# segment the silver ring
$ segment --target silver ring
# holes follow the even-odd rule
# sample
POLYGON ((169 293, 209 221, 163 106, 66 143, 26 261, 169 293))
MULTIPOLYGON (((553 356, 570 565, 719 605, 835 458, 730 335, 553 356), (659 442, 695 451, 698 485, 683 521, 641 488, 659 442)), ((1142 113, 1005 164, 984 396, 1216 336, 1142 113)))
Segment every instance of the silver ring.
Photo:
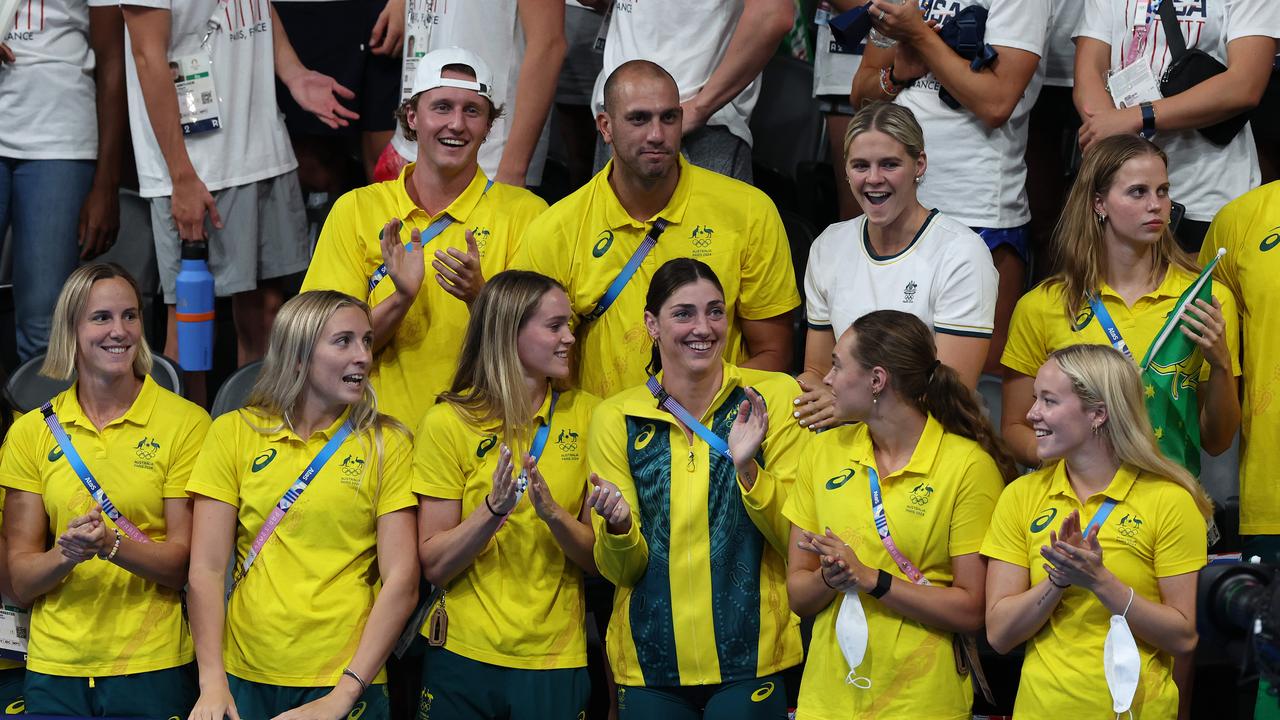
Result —
POLYGON ((882 22, 884 21, 886 15, 885 10, 881 9, 878 20, 882 22))

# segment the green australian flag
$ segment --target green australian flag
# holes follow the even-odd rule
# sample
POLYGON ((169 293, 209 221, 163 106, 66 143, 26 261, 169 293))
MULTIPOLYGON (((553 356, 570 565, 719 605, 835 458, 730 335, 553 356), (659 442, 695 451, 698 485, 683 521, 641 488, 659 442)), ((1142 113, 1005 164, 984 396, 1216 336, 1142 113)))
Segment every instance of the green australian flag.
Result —
POLYGON ((1198 346, 1178 330, 1188 306, 1198 298, 1211 304, 1212 272, 1222 255, 1220 251, 1202 271, 1195 281, 1181 296, 1140 365, 1146 407, 1161 451, 1196 476, 1200 473, 1200 438, 1197 390, 1203 358, 1198 346))

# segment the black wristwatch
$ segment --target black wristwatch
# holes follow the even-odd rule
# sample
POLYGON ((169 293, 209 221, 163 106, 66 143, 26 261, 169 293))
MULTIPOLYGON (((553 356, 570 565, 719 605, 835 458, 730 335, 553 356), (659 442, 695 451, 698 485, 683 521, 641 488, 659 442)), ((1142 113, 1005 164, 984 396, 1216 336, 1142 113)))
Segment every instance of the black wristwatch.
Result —
POLYGON ((894 74, 895 65, 891 63, 888 69, 888 78, 891 84, 897 87, 904 89, 914 84, 919 78, 911 78, 899 80, 894 74))
POLYGON ((1150 140, 1153 138, 1156 132, 1155 114, 1153 104, 1149 101, 1140 103, 1139 107, 1141 111, 1142 121, 1142 127, 1140 133, 1145 139, 1150 140))
POLYGON ((872 597, 879 599, 885 595, 890 590, 893 578, 891 574, 883 570, 879 570, 876 584, 874 588, 867 593, 872 597))

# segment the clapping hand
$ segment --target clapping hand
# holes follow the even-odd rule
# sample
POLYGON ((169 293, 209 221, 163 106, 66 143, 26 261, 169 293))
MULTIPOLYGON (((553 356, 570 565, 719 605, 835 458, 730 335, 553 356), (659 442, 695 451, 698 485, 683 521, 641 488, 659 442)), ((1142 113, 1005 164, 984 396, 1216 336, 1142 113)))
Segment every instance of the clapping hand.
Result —
POLYGON ((748 387, 745 391, 747 398, 740 403, 732 426, 730 430, 727 443, 735 464, 739 479, 745 489, 750 490, 755 481, 757 470, 755 458, 764 440, 768 427, 768 416, 764 400, 757 391, 748 387))
POLYGON ((631 510, 627 501, 617 486, 592 473, 590 477, 590 483, 594 486, 587 497, 587 501, 591 508, 606 521, 606 528, 609 533, 615 535, 625 535, 630 531, 632 524, 631 510))

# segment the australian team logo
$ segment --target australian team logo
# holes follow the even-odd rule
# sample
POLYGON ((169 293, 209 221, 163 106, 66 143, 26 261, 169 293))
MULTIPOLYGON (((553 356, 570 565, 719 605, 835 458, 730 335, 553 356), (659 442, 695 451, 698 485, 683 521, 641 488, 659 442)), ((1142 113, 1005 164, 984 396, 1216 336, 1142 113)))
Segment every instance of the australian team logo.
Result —
POLYGON ((614 233, 610 230, 605 230, 601 232, 592 248, 592 257, 599 258, 606 254, 610 248, 614 239, 614 233))
POLYGON ((137 458, 134 462, 136 468, 149 470, 154 468, 154 459, 161 447, 157 440, 153 437, 144 437, 139 440, 135 446, 135 454, 137 458))
POLYGON ((904 304, 913 304, 915 295, 916 295, 918 288, 917 284, 913 279, 905 285, 903 299, 904 304))
POLYGON ((909 494, 909 503, 906 508, 907 512, 919 515, 924 515, 926 507, 935 491, 933 487, 929 485, 925 482, 921 482, 912 489, 909 494))
POLYGON ((471 230, 479 253, 482 259, 485 255, 487 244, 491 236, 491 231, 487 228, 477 226, 471 230))
POLYGON ((482 439, 478 445, 476 451, 476 458, 484 458, 485 455, 496 446, 498 438, 496 434, 490 434, 482 439))
POLYGON ((561 430, 557 437, 556 443, 564 453, 576 453, 578 446, 579 434, 572 430, 567 428, 561 430))
POLYGON ((849 480, 853 478, 856 473, 855 468, 845 468, 842 472, 828 479, 825 484, 826 490, 835 490, 845 485, 849 480))
POLYGON ((153 460, 161 446, 154 438, 144 437, 135 445, 135 452, 138 458, 145 460, 153 460))
POLYGON ((1045 530, 1055 518, 1058 512, 1056 508, 1049 508, 1034 518, 1029 527, 1030 533, 1039 533, 1045 530))
POLYGON ((365 462, 364 458, 353 457, 350 454, 343 459, 341 466, 341 470, 343 474, 349 477, 356 477, 363 473, 365 462))
POLYGON ((1144 522, 1135 514, 1126 514, 1121 518, 1116 530, 1121 540, 1126 542, 1135 540, 1144 522))
POLYGON ((715 233, 714 229, 709 226, 703 225, 698 225, 693 228, 690 237, 692 248, 692 256, 696 258, 710 256, 711 254, 712 241, 715 233))

